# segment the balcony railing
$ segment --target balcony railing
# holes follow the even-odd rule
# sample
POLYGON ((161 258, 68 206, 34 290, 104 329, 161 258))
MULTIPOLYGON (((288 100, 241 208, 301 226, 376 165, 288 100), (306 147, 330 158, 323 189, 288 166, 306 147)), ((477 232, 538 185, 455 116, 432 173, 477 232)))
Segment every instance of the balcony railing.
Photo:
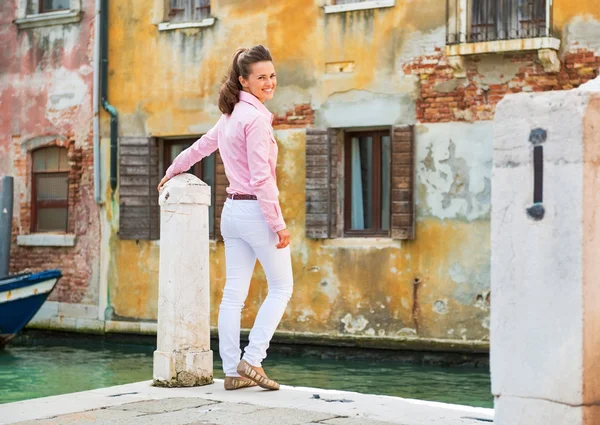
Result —
POLYGON ((546 37, 551 37, 550 31, 552 16, 547 0, 447 0, 447 44, 471 43, 504 40, 546 37))

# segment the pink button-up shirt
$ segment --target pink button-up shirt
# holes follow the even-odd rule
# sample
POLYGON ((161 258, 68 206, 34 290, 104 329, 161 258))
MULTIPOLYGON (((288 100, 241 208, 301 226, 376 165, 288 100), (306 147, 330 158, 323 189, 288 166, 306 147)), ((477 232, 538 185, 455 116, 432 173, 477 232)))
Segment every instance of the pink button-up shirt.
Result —
POLYGON ((248 194, 256 196, 269 227, 275 232, 286 228, 278 198, 279 193, 276 181, 276 166, 278 147, 273 135, 272 122, 273 116, 265 106, 253 95, 243 91, 240 94, 240 99, 231 115, 222 115, 217 124, 191 146, 179 154, 167 170, 166 175, 170 178, 187 170, 194 164, 211 154, 218 148, 224 164, 226 175, 230 184, 226 191, 230 194, 248 194))

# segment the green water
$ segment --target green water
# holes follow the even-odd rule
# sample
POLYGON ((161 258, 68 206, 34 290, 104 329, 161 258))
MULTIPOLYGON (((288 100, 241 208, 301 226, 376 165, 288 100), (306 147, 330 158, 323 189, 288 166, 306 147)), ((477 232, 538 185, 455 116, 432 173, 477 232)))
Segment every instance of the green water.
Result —
MULTIPOLYGON (((270 376, 287 385, 302 386, 353 391, 364 393, 387 395, 483 407, 492 407, 492 398, 490 394, 490 378, 487 368, 417 366, 405 360, 389 359, 376 359, 369 355, 362 359, 353 354, 349 359, 340 359, 339 353, 333 357, 312 347, 308 356, 301 348, 293 347, 278 351, 275 347, 264 365, 270 376)), ((100 339, 35 338, 35 340, 9 345, 4 351, 0 351, 0 403, 10 402, 93 389, 152 379, 152 354, 155 348, 151 345, 123 343, 100 339)), ((222 378, 221 364, 216 347, 213 347, 215 358, 215 378, 222 378)))

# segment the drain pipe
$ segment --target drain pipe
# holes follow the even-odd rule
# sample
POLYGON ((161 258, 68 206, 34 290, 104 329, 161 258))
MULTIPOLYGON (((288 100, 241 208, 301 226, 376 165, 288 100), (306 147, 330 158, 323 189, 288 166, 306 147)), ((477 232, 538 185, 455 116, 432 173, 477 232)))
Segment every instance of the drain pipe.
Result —
POLYGON ((101 203, 100 187, 101 183, 101 169, 100 144, 99 113, 100 70, 100 0, 95 0, 94 29, 94 71, 93 86, 93 153, 94 159, 94 198, 96 203, 101 203))
POLYGON ((108 73, 108 0, 100 0, 100 39, 101 61, 101 100, 103 108, 111 115, 110 126, 110 184, 113 196, 117 186, 117 165, 118 115, 117 110, 107 101, 108 73))

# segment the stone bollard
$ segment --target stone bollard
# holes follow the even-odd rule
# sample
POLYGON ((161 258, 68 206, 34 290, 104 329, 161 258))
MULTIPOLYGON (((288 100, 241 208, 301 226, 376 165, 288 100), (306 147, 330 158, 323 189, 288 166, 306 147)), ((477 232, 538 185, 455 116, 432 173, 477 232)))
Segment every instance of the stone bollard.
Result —
POLYGON ((491 355, 492 391, 495 397, 495 425, 599 425, 600 419, 600 93, 572 91, 509 95, 497 106, 494 122, 494 158, 492 187, 491 336, 491 355))
POLYGON ((213 383, 213 355, 210 344, 209 229, 210 187, 191 174, 181 174, 171 179, 164 187, 159 199, 161 211, 159 285, 157 349, 154 353, 153 378, 153 385, 167 387, 184 387, 204 385, 213 383))

